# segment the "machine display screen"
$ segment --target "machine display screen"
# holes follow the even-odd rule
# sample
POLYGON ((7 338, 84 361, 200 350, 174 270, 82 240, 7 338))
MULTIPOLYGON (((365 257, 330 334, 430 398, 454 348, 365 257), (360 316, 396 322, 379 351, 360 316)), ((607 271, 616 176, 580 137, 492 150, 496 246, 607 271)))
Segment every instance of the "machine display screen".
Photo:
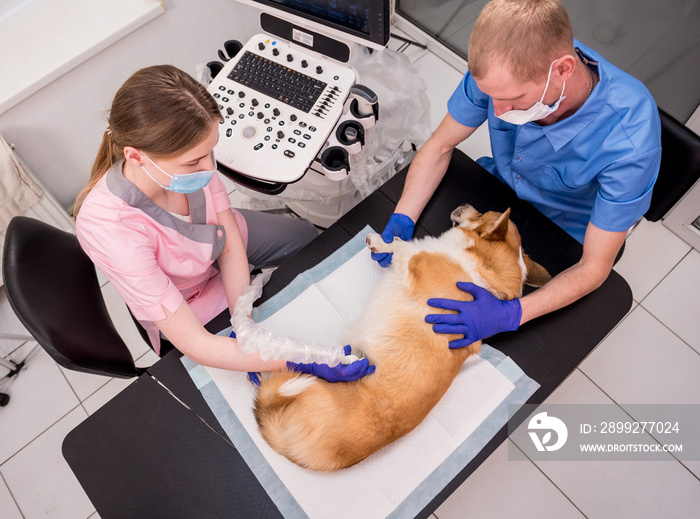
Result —
POLYGON ((269 11, 280 19, 289 20, 311 30, 324 27, 334 31, 340 39, 344 35, 352 36, 356 41, 380 48, 386 45, 390 36, 391 0, 237 0, 245 3, 264 6, 263 10, 269 11))
POLYGON ((303 0, 270 0, 270 4, 275 4, 286 7, 290 12, 303 13, 322 20, 333 23, 354 31, 369 35, 370 33, 370 0, 317 0, 313 1, 303 0))

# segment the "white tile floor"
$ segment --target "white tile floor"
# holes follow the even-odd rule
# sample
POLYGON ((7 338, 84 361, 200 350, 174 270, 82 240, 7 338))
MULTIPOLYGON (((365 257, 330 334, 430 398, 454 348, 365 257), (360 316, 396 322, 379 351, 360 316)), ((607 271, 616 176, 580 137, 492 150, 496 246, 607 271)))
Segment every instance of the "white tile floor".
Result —
MULTIPOLYGON (((700 289, 700 254, 658 223, 642 222, 628 240, 626 252, 616 269, 631 285, 635 302, 632 311, 546 401, 553 403, 611 403, 621 405, 639 403, 700 403, 700 315, 696 299, 700 289)), ((700 506, 700 462, 555 462, 509 461, 508 449, 517 448, 503 444, 434 514, 438 519, 511 517, 540 518, 698 517, 700 506)), ((11 403, 0 411, 0 514, 1 518, 97 518, 97 514, 61 455, 61 442, 68 432, 130 383, 62 370, 42 351, 10 387, 11 403)), ((446 100, 462 74, 430 54, 409 50, 418 70, 427 83, 432 104, 432 124, 435 128, 444 114, 446 100)), ((140 338, 120 298, 108 283, 102 289, 116 324, 131 347, 139 365, 149 365, 158 360, 140 338)), ((10 312, 4 293, 0 292, 0 329, 8 333, 22 333, 21 326, 10 312)), ((461 147, 474 158, 488 151, 487 137, 483 135, 461 147)), ((29 346, 0 340, 0 348, 18 359, 29 346)))

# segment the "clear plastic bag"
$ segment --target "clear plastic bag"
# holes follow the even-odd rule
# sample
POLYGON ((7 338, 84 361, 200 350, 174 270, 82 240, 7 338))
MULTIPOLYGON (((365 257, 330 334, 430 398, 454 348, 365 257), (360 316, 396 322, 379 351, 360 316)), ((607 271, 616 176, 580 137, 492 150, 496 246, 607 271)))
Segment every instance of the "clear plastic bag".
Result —
POLYGON ((358 47, 350 63, 359 75, 359 82, 374 91, 379 100, 379 117, 375 126, 367 130, 364 147, 361 152, 350 157, 350 170, 349 177, 364 199, 397 171, 395 170, 407 161, 407 153, 412 155, 411 146, 406 150, 406 145, 414 144, 418 148, 430 137, 430 103, 426 93, 427 87, 410 60, 404 54, 388 49, 371 52, 363 47, 358 47))
POLYGON ((254 301, 260 297, 263 286, 271 275, 272 271, 267 271, 257 276, 238 298, 231 319, 231 323, 242 351, 247 354, 258 353, 263 360, 276 360, 283 359, 288 361, 308 363, 313 362, 322 363, 334 366, 340 363, 347 363, 354 359, 346 357, 342 345, 334 345, 330 346, 302 341, 294 338, 276 335, 265 329, 249 317, 251 313, 254 301))

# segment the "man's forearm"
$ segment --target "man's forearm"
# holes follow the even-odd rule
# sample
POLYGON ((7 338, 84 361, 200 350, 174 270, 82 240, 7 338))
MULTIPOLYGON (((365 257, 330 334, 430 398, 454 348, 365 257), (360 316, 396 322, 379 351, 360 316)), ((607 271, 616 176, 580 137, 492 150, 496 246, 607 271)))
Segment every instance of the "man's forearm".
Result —
POLYGON ((522 310, 521 325, 533 319, 567 306, 596 289, 603 283, 609 274, 609 270, 605 273, 578 263, 553 278, 544 286, 520 299, 522 310))
POLYGON ((417 153, 409 169, 402 195, 397 205, 395 212, 408 215, 415 223, 440 183, 449 165, 453 149, 445 150, 440 150, 428 141, 417 153))
POLYGON ((419 150, 411 164, 401 198, 396 208, 396 212, 408 215, 415 223, 434 193, 445 174, 450 162, 454 148, 461 142, 470 136, 476 129, 459 124, 448 113, 431 137, 419 150))
POLYGON ((604 231, 589 222, 584 240, 583 253, 580 261, 559 274, 538 290, 520 299, 522 310, 521 324, 545 314, 555 311, 572 303, 596 289, 607 279, 614 264, 615 259, 626 237, 626 232, 616 232, 604 231))

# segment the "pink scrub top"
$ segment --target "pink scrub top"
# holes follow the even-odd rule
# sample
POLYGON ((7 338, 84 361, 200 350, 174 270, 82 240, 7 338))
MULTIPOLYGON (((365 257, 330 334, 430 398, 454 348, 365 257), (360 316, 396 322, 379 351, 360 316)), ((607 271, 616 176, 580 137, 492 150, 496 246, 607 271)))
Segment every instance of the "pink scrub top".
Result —
MULTIPOLYGON (((218 225, 217 213, 230 209, 230 202, 224 184, 216 174, 206 187, 187 196, 190 210, 190 223, 183 221, 155 204, 122 174, 122 160, 114 165, 98 182, 85 199, 76 220, 76 234, 81 246, 99 270, 103 272, 125 301, 134 316, 145 327, 156 354, 160 353, 160 332, 153 322, 166 318, 164 307, 173 314, 185 300, 203 325, 228 307, 225 296, 223 282, 216 261, 224 248, 226 236, 223 226, 218 225)), ((245 246, 248 235, 246 222, 238 211, 233 210, 245 246)))

